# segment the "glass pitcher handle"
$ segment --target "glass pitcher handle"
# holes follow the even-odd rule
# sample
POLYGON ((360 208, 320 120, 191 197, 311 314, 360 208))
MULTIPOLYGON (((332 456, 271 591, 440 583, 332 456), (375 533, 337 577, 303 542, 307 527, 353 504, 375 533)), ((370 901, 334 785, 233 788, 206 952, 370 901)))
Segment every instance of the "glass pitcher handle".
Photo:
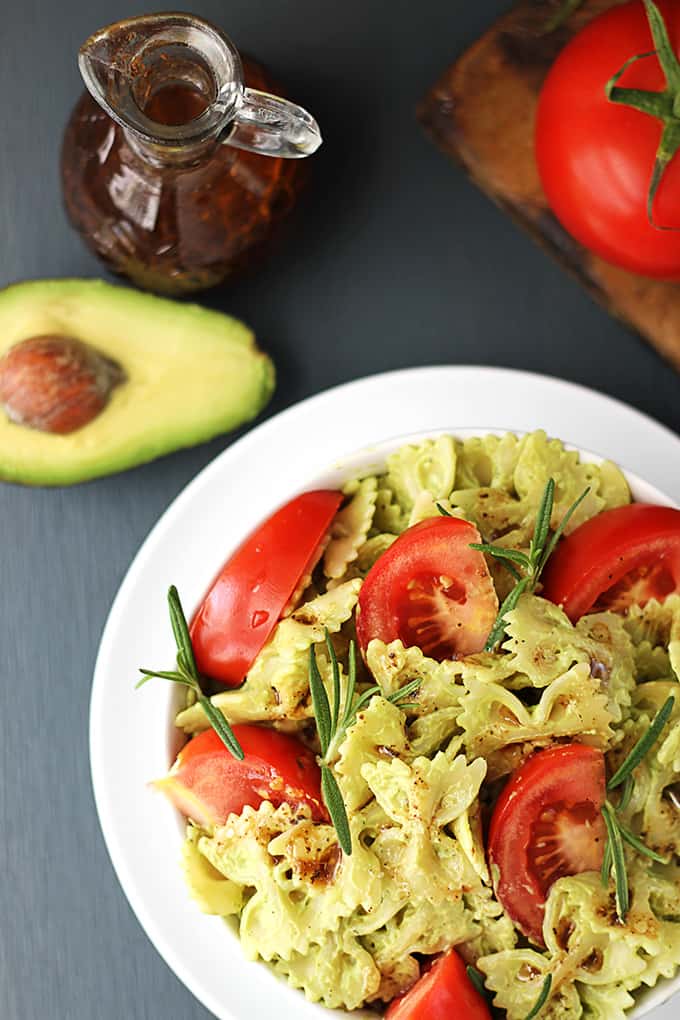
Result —
POLYGON ((317 121, 303 108, 286 100, 258 90, 245 88, 242 95, 242 99, 222 140, 224 144, 274 157, 299 158, 310 155, 318 149, 322 141, 317 121))

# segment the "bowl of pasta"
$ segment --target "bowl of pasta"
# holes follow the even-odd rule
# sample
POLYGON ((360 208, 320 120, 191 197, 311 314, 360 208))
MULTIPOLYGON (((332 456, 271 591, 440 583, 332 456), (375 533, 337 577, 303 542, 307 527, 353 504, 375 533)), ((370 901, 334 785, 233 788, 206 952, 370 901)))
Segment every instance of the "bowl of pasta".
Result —
MULTIPOLYGON (((612 462, 538 430, 430 429, 382 441, 277 489, 232 512, 224 529, 225 477, 214 502, 196 488, 172 508, 160 539, 152 535, 135 561, 102 643, 93 692, 91 744, 95 793, 115 868, 143 924, 174 970, 218 1017, 385 1016, 392 1020, 639 1018, 659 1008, 680 986, 680 512, 663 492, 612 462), (101 738, 104 717, 107 733, 125 725, 131 752, 113 768, 110 740, 101 738), (127 685, 112 697, 113 677, 127 685)), ((247 470, 236 490, 253 492, 247 470)))

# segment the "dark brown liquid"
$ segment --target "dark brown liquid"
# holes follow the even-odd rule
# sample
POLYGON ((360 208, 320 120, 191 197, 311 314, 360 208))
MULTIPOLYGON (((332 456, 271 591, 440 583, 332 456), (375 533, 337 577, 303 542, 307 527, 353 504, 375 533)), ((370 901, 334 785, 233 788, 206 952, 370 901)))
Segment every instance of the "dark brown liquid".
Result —
MULTIPOLYGON (((83 93, 75 108, 65 132, 62 154, 62 185, 67 214, 90 248, 114 270, 144 288, 170 294, 187 293, 217 285, 236 270, 251 262, 270 240, 277 223, 291 210, 306 177, 305 160, 273 158, 218 144, 197 166, 156 166, 132 150, 121 127, 115 124, 87 93, 83 93)), ((177 103, 177 86, 168 85, 159 90, 145 106, 147 115, 165 118, 161 123, 183 123, 187 112, 197 116, 206 99, 190 86, 180 86, 184 94, 177 103)), ((258 65, 244 60, 245 83, 250 87, 280 94, 279 88, 258 65)))
POLYGON ((166 85, 156 91, 144 106, 144 112, 146 116, 157 123, 168 126, 176 126, 188 123, 200 116, 207 108, 209 104, 208 99, 197 89, 188 84, 179 82, 166 85))

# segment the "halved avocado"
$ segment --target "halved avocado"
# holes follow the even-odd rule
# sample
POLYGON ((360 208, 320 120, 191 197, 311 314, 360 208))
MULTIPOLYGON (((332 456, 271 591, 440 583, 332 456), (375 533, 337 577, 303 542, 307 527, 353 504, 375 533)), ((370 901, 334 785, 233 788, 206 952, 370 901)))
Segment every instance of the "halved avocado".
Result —
MULTIPOLYGON (((0 380, 9 373, 9 348, 15 361, 21 361, 21 343, 31 338, 71 340, 74 349, 93 351, 103 366, 115 363, 104 405, 89 422, 63 435, 22 424, 8 401, 0 407, 0 479, 36 485, 67 485, 122 470, 183 447, 203 442, 256 416, 273 393, 275 377, 271 360, 256 346, 254 335, 241 321, 196 305, 180 303, 94 280, 65 279, 28 282, 13 285, 0 292, 0 380)), ((34 366, 30 386, 36 391, 41 369, 34 366)))

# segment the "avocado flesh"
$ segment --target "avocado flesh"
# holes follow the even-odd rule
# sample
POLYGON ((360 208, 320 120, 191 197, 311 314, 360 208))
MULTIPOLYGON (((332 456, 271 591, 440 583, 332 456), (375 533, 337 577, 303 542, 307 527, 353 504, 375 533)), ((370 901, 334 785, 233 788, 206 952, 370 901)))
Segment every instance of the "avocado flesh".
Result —
POLYGON ((0 358, 9 347, 29 337, 53 334, 80 339, 119 363, 127 380, 113 389, 106 407, 89 423, 65 436, 44 432, 11 422, 0 406, 0 479, 33 485, 66 485, 113 473, 148 461, 177 449, 203 442, 255 417, 272 395, 275 379, 272 361, 256 347, 254 335, 241 321, 196 305, 179 303, 98 281, 73 279, 25 282, 0 290, 0 358))

